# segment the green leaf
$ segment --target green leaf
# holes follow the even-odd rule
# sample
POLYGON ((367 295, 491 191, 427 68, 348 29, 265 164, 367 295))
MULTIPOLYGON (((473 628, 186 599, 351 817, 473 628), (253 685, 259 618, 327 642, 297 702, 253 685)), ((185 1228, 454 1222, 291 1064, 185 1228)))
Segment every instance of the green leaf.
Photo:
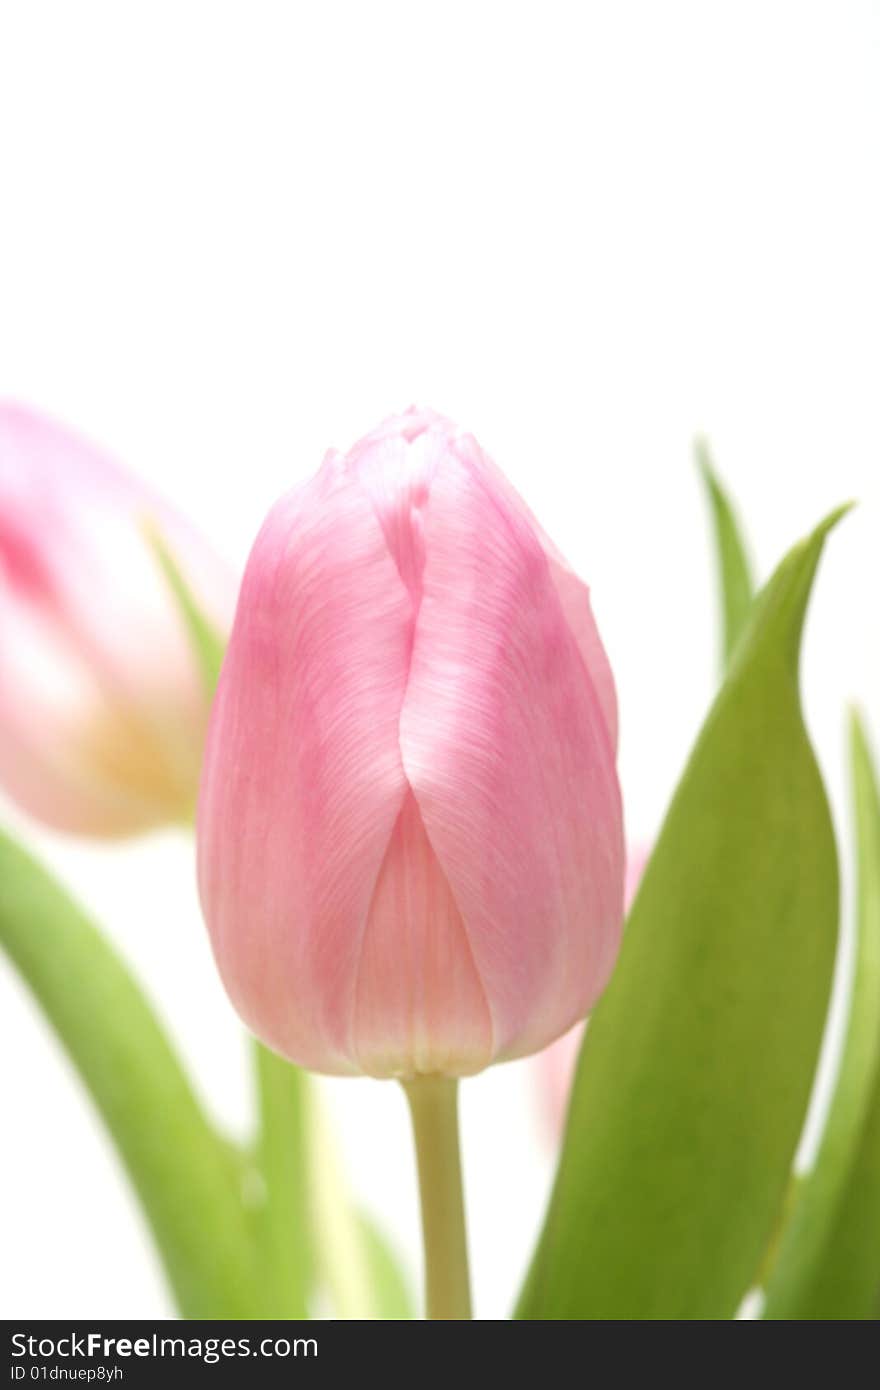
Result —
POLYGON ((695 444, 696 458, 705 484, 714 526, 717 556, 719 592, 723 621, 722 656, 721 667, 722 673, 727 669, 737 644, 747 624, 754 598, 754 585, 744 540, 733 506, 715 471, 707 442, 699 438, 695 444))
POLYGON ((260 1129, 255 1157, 256 1166, 263 1189, 256 1215, 266 1293, 262 1317, 301 1319, 309 1316, 309 1301, 313 1280, 305 1125, 308 1119, 307 1075, 255 1041, 254 1053, 259 1103, 260 1129))
POLYGON ((815 1165, 800 1185, 791 1220, 786 1228, 766 1286, 765 1318, 773 1320, 872 1320, 880 1317, 880 794, 865 733, 856 714, 851 721, 851 756, 857 854, 856 954, 846 1036, 831 1104, 815 1165))
POLYGON ((223 638, 202 611, 173 554, 157 526, 148 518, 143 525, 144 535, 154 554, 183 620, 193 653, 197 661, 205 690, 209 697, 213 697, 221 667, 225 645, 223 638))
POLYGON ((825 794, 803 723, 798 693, 798 657, 804 613, 823 543, 839 512, 790 553, 761 595, 682 778, 633 907, 616 972, 585 1033, 554 1192, 519 1309, 521 1317, 548 1319, 730 1319, 750 1285, 781 1207, 811 1088, 825 1018, 835 951, 838 909, 837 857, 825 794))
POLYGON ((164 1031, 121 959, 50 876, 6 836, 0 835, 0 943, 32 991, 100 1111, 142 1204, 182 1315, 187 1318, 238 1319, 259 1316, 259 1290, 254 1253, 232 1157, 204 1115, 164 1031))
POLYGON ((255 1043, 261 1133, 254 1157, 261 1198, 255 1211, 266 1285, 265 1317, 306 1318, 317 1289, 322 1285, 337 1318, 406 1320, 414 1316, 411 1294, 394 1252, 372 1219, 355 1208, 342 1167, 335 1136, 309 1075, 255 1043))
POLYGON ((356 1209, 351 1199, 334 1134, 316 1087, 309 1087, 310 1120, 307 1131, 310 1204, 319 1281, 328 1298, 336 1319, 349 1320, 403 1319, 412 1316, 412 1304, 405 1279, 390 1247, 370 1219, 356 1209))
POLYGON ((371 1309, 370 1316, 375 1319, 388 1320, 410 1320, 416 1317, 415 1306, 411 1287, 405 1276, 397 1255, 392 1249, 386 1237, 372 1219, 366 1213, 360 1213, 361 1236, 369 1272, 371 1309))

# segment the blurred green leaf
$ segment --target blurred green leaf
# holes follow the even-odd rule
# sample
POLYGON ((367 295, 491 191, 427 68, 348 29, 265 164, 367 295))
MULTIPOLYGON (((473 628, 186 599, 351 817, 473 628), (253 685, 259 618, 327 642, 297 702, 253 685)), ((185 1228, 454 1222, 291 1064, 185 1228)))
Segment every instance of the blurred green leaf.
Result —
POLYGON ((822 1141, 813 1168, 798 1185, 792 1218, 785 1230, 766 1285, 765 1319, 779 1320, 872 1320, 880 1317, 880 794, 865 733, 856 714, 851 722, 851 756, 857 854, 856 951, 846 1037, 822 1141))
POLYGON ((256 1168, 263 1187, 256 1213, 265 1289, 263 1317, 299 1319, 309 1317, 309 1297, 313 1290, 313 1265, 311 1243, 305 1127, 308 1121, 307 1075, 256 1042, 253 1047, 259 1106, 259 1132, 255 1155, 256 1168))
POLYGON ((371 1318, 383 1320, 412 1320, 416 1315, 412 1290, 401 1266, 399 1259, 381 1230, 368 1214, 360 1213, 361 1238, 365 1249, 367 1265, 369 1270, 371 1318))
POLYGON ((225 647, 223 637, 210 622, 199 605, 161 531, 149 519, 144 522, 143 530, 180 612, 208 696, 213 697, 220 671, 225 647))
POLYGON ((705 484, 713 521, 716 545, 719 593, 723 622, 722 655, 722 673, 727 669, 737 644, 747 624, 754 598, 754 587, 745 542, 732 504, 715 471, 707 442, 699 438, 695 445, 696 458, 705 484))
POLYGON ((260 1315, 259 1290, 254 1250, 238 1186, 236 1166, 225 1142, 217 1136, 198 1103, 165 1032, 123 962, 62 889, 12 841, 0 833, 0 944, 32 991, 104 1119, 141 1202, 183 1317, 199 1319, 250 1318, 260 1315))
POLYGON ((357 1210, 351 1200, 334 1134, 316 1085, 309 1088, 310 1119, 307 1132, 310 1201, 320 1284, 328 1297, 334 1319, 346 1320, 404 1319, 412 1316, 412 1305, 406 1280, 389 1245, 370 1218, 357 1210))
POLYGON ((806 605, 824 540, 838 512, 789 554, 757 600, 731 667, 684 772, 631 912, 618 968, 585 1033, 554 1192, 518 1312, 529 1319, 730 1319, 750 1285, 781 1208, 819 1054, 834 959, 838 911, 837 861, 826 796, 802 720, 798 688, 799 647, 806 605))

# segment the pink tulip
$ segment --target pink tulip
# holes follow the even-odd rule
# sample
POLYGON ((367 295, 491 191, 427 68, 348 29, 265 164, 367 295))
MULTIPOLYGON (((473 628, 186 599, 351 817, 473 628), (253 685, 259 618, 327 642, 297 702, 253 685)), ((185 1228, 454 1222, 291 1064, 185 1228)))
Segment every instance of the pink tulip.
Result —
POLYGON ((462 1075, 542 1047, 586 1013, 609 978, 618 950, 623 888, 622 814, 615 764, 616 719, 613 680, 590 610, 587 593, 474 439, 432 413, 414 410, 388 421, 344 457, 332 452, 313 479, 281 500, 270 513, 250 556, 209 732, 199 811, 199 878, 203 906, 221 974, 235 1006, 255 1034, 287 1058, 319 1071, 380 1076, 462 1075))
POLYGON ((0 403, 0 786, 30 814, 59 829, 94 835, 119 835, 186 818, 194 809, 208 707, 183 623, 145 531, 154 526, 209 615, 221 626, 229 620, 234 602, 235 580, 192 529, 167 506, 84 442, 55 424, 21 408, 0 403))
MULTIPOLYGON (((545 1049, 534 1059, 541 1102, 551 1136, 557 1140, 562 1132, 570 1093, 584 1032, 584 1023, 580 1022, 545 1049)), ((630 852, 627 859, 625 886, 625 906, 628 911, 636 892, 649 857, 649 849, 639 846, 630 852)))

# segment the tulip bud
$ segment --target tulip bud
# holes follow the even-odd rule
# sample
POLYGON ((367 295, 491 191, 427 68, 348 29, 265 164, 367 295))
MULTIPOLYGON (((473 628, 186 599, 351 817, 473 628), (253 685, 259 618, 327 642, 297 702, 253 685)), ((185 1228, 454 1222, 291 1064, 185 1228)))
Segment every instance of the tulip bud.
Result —
POLYGON ((209 731, 199 808, 200 893, 218 965, 233 1003, 255 1034, 287 1058, 319 1071, 380 1076, 462 1075, 542 1047, 584 1015, 605 985, 616 959, 622 910, 623 865, 622 814, 615 764, 616 717, 613 681, 583 588, 518 497, 469 436, 434 414, 412 411, 383 425, 344 457, 331 452, 316 476, 273 507, 250 555, 209 731))
MULTIPOLYGON (((580 1022, 539 1054, 534 1060, 540 1099, 548 1133, 556 1141, 561 1135, 566 1115, 571 1088, 584 1034, 584 1025, 580 1022)), ((625 908, 628 913, 649 857, 649 850, 639 845, 628 854, 625 881, 625 908)))
POLYGON ((232 615, 235 581, 187 522, 84 442, 52 423, 18 407, 0 403, 0 786, 27 811, 57 829, 111 837, 185 819, 194 809, 209 704, 184 624, 146 531, 154 527, 210 617, 222 627, 232 615))

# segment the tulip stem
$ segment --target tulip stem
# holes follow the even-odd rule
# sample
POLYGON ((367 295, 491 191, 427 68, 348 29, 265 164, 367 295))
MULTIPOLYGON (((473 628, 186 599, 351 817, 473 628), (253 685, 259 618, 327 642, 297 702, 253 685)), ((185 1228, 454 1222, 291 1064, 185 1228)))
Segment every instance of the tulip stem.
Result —
POLYGON ((418 1171, 425 1260, 426 1316, 432 1320, 462 1320, 471 1318, 470 1287, 463 1189, 459 1141, 457 1080, 438 1076, 424 1076, 403 1083, 411 1113, 418 1171))

